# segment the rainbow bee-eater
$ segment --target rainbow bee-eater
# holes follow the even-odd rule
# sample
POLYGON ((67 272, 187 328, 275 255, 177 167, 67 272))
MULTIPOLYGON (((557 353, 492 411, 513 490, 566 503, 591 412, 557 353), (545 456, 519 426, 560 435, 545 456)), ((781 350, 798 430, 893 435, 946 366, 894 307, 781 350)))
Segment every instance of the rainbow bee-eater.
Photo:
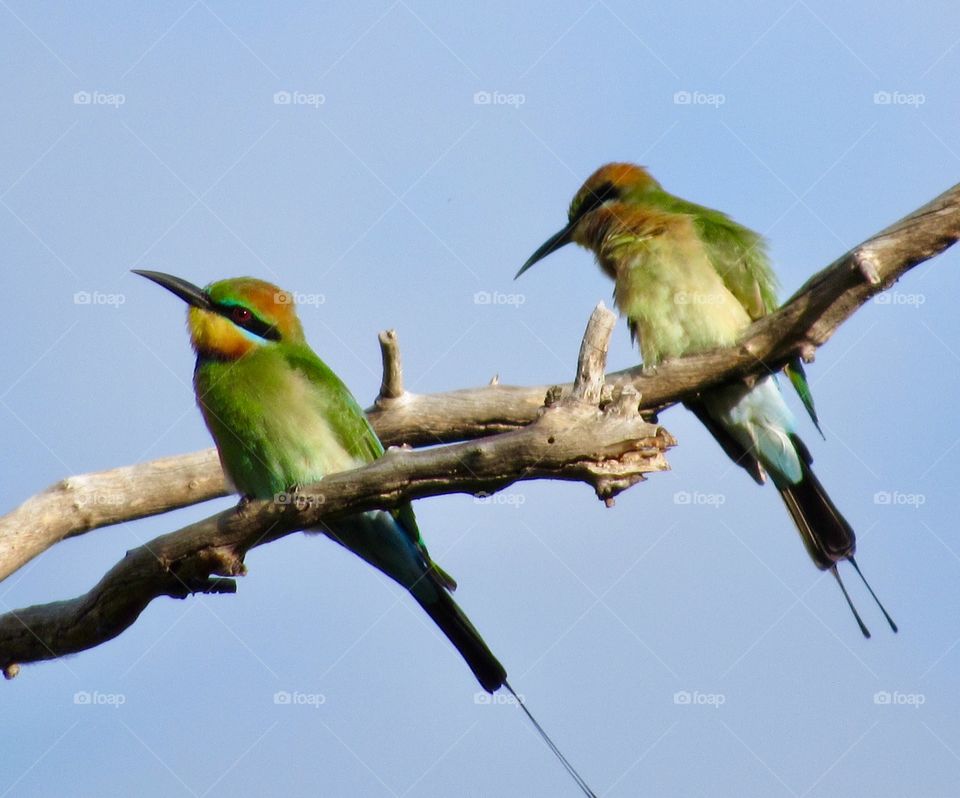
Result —
MULTIPOLYGON (((732 344, 753 321, 777 308, 776 282, 763 237, 718 211, 689 202, 665 191, 646 169, 629 163, 610 163, 589 176, 570 203, 567 225, 543 244, 523 265, 517 276, 559 247, 574 242, 592 251, 602 271, 615 281, 614 300, 639 346, 645 367, 654 367, 666 359, 732 344)), ((685 402, 733 460, 762 485, 769 474, 796 525, 808 553, 819 569, 832 571, 863 634, 870 637, 839 576, 836 563, 847 559, 860 574, 855 558, 856 535, 813 472, 810 452, 797 434, 795 421, 781 394, 775 375, 767 374, 750 384, 739 381, 713 388, 685 402)), ((816 425, 818 420, 799 359, 790 362, 786 371, 816 425)), ((877 601, 893 631, 896 625, 877 601)))
MULTIPOLYGON (((378 459, 385 451, 367 418, 348 388, 308 345, 291 294, 270 283, 249 277, 220 280, 202 289, 183 279, 159 272, 135 270, 188 303, 188 332, 197 357, 193 383, 199 408, 216 445, 223 471, 232 486, 245 498, 274 499, 321 480, 325 475, 360 467, 378 459)), ((406 588, 461 654, 483 688, 491 693, 503 686, 510 691, 543 738, 587 795, 594 795, 542 729, 507 681, 505 670, 450 594, 457 584, 430 558, 409 502, 391 511, 373 510, 342 518, 311 531, 323 532, 406 588)))

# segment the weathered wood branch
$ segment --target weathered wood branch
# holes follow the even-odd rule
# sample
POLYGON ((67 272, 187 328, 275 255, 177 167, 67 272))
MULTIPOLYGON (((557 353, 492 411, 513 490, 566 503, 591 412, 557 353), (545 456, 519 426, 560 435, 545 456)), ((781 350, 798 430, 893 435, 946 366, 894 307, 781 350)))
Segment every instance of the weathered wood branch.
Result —
MULTIPOLYGON (((869 239, 810 280, 782 309, 750 326, 739 345, 670 361, 649 374, 637 368, 608 376, 609 384, 632 384, 642 394, 642 409, 656 409, 725 379, 748 376, 777 367, 797 353, 808 359, 858 307, 899 278, 905 271, 954 243, 960 235, 960 186, 956 186, 922 208, 869 239)), ((0 580, 63 538, 117 522, 142 517, 223 495, 228 492, 213 449, 101 473, 68 478, 26 502, 0 520, 0 580)), ((498 385, 430 395, 404 393, 396 335, 388 332, 381 335, 384 372, 381 394, 369 416, 386 445, 401 443, 424 445, 479 437, 520 427, 536 417, 548 386, 524 387, 498 385)))
POLYGON ((575 399, 591 404, 599 405, 605 381, 606 355, 617 317, 605 307, 601 301, 593 311, 582 339, 578 359, 578 368, 571 395, 575 399))
POLYGON ((202 451, 159 459, 140 464, 65 478, 30 498, 0 519, 0 580, 7 577, 35 557, 62 540, 105 526, 158 514, 228 494, 228 489, 215 448, 202 451))
MULTIPOLYGON (((646 374, 640 367, 608 375, 607 384, 631 384, 641 393, 643 410, 655 410, 726 379, 748 376, 779 367, 797 353, 808 359, 853 312, 915 265, 945 250, 960 237, 960 188, 959 184, 921 208, 865 241, 809 280, 780 310, 750 326, 738 345, 670 361, 646 374)), ((0 520, 0 580, 59 540, 88 530, 224 495, 226 488, 213 449, 207 451, 69 479, 36 496, 0 520), (114 505, 101 500, 103 496, 115 497, 114 505)), ((368 415, 385 445, 427 445, 475 438, 519 428, 536 418, 549 386, 521 387, 496 384, 479 388, 424 395, 404 393, 396 335, 389 332, 381 334, 384 375, 379 399, 368 415)))
MULTIPOLYGON (((598 307, 584 337, 575 384, 549 391, 547 409, 540 410, 547 386, 528 388, 498 385, 421 397, 404 392, 396 335, 381 335, 384 372, 381 394, 369 415, 385 443, 432 444, 505 432, 492 438, 417 452, 391 452, 363 470, 330 476, 318 486, 289 497, 251 503, 161 537, 129 553, 88 593, 75 599, 27 608, 0 616, 0 666, 8 677, 16 674, 20 663, 49 659, 95 646, 127 629, 154 597, 232 591, 248 550, 296 530, 352 512, 443 493, 493 491, 522 478, 576 479, 590 483, 605 500, 666 465, 662 454, 673 442, 668 433, 643 422, 637 409, 654 410, 717 383, 776 369, 798 353, 809 360, 851 314, 915 265, 951 246, 960 236, 960 184, 852 250, 811 279, 779 311, 751 325, 737 345, 664 363, 652 374, 636 368, 612 375, 603 386, 606 345, 613 326, 612 315, 598 307)), ((58 540, 101 526, 153 514, 227 493, 213 449, 105 472, 71 477, 32 498, 0 520, 0 579, 58 540)))
POLYGON ((0 667, 9 678, 17 674, 20 664, 55 658, 97 646, 128 628, 156 596, 183 598, 193 593, 232 592, 236 583, 230 578, 244 573, 245 552, 290 533, 363 510, 392 507, 412 499, 451 493, 488 494, 519 480, 545 478, 584 481, 606 500, 642 479, 649 472, 668 468, 663 453, 674 441, 663 429, 648 423, 640 416, 637 393, 630 388, 616 392, 602 408, 582 397, 599 397, 613 314, 601 307, 594 313, 587 330, 573 396, 549 404, 533 423, 521 429, 480 440, 413 452, 394 448, 366 468, 330 475, 314 486, 269 500, 252 501, 157 538, 129 552, 87 593, 74 599, 35 606, 0 615, 0 667))
MULTIPOLYGON (((631 384, 641 393, 641 410, 653 411, 726 379, 749 376, 780 366, 796 353, 809 358, 853 312, 917 264, 943 251, 960 237, 960 188, 958 184, 921 208, 865 241, 809 280, 779 311, 753 324, 736 346, 669 361, 648 374, 639 367, 607 375, 607 385, 631 384)), ((0 520, 0 581, 61 539, 104 526, 222 496, 228 492, 213 449, 110 471, 68 478, 32 498, 0 520)), ((497 385, 425 395, 404 392, 396 337, 386 333, 380 338, 384 364, 383 388, 374 406, 368 412, 375 429, 386 445, 426 445, 472 439, 522 427, 536 418, 549 386, 526 387, 497 385)))
MULTIPOLYGON (((642 394, 641 409, 652 412, 725 381, 777 370, 797 354, 810 362, 816 349, 827 342, 842 323, 874 296, 887 289, 914 266, 944 251, 960 238, 960 183, 930 202, 861 243, 808 280, 779 310, 750 325, 736 345, 667 361, 651 371, 636 367, 606 375, 608 385, 631 384, 642 394)), ((525 387, 500 385, 410 397, 402 406, 375 406, 368 412, 378 433, 384 440, 403 440, 413 446, 475 437, 520 426, 533 418, 546 386, 525 387)))
POLYGON ((378 338, 381 347, 382 367, 382 380, 379 392, 379 399, 384 402, 401 398, 404 394, 402 365, 396 331, 391 329, 380 333, 378 338))

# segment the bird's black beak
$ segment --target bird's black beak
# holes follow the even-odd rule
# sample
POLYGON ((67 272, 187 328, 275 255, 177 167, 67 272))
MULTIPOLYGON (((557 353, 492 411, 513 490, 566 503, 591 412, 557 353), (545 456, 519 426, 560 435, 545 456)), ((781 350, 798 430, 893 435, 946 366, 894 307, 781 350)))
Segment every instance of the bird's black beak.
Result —
POLYGON ((572 241, 573 231, 579 218, 572 221, 560 231, 551 237, 545 242, 530 256, 517 273, 514 279, 518 278, 534 264, 553 252, 572 241))
POLYGON ((212 310, 212 303, 209 296, 201 289, 186 280, 164 273, 153 271, 136 269, 132 272, 148 279, 165 288, 193 307, 208 310, 212 310))

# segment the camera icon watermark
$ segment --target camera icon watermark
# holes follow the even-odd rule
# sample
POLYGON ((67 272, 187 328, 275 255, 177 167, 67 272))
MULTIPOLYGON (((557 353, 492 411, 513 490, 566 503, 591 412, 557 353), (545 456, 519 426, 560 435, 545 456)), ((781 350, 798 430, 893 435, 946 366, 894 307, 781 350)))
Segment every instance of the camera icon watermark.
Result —
POLYGON ((121 492, 94 492, 90 493, 82 493, 75 498, 75 508, 82 509, 90 507, 112 507, 119 506, 126 503, 127 497, 121 492))
POLYGON ((926 298, 923 293, 909 293, 898 291, 888 290, 876 295, 873 301, 879 305, 902 306, 917 308, 925 304, 926 298))
POLYGON ((311 93, 300 91, 292 91, 282 90, 273 93, 273 103, 276 105, 291 106, 302 106, 311 107, 317 109, 326 103, 326 96, 321 93, 311 93))
POLYGON ((121 293, 108 293, 97 291, 79 291, 74 293, 72 302, 76 305, 107 306, 118 308, 125 303, 126 299, 125 295, 121 293))
POLYGON ((918 509, 925 504, 926 500, 925 494, 919 493, 909 493, 898 491, 879 491, 875 493, 873 498, 874 504, 884 506, 900 506, 911 507, 918 509))
POLYGON ((282 690, 274 693, 273 698, 273 704, 280 706, 303 706, 318 709, 327 702, 325 694, 282 690))
POLYGON ((524 294, 518 293, 508 293, 493 291, 478 291, 473 294, 473 304, 478 305, 509 306, 518 308, 527 302, 524 294))
POLYGON ((919 693, 906 693, 898 691, 890 691, 882 690, 873 694, 873 704, 883 706, 909 706, 918 709, 927 702, 925 694, 919 693))
POLYGON ((518 493, 490 493, 482 492, 474 495, 474 503, 481 505, 491 505, 510 506, 518 508, 525 503, 525 495, 518 493))
POLYGON ((677 291, 673 296, 674 303, 678 305, 688 305, 701 306, 718 305, 725 301, 728 297, 721 293, 677 291))
POLYGON ((293 506, 298 510, 303 510, 313 507, 319 507, 325 504, 325 496, 322 494, 306 494, 295 491, 279 492, 274 495, 273 500, 276 504, 285 506, 289 505, 293 506))
POLYGON ((282 291, 274 292, 274 300, 275 304, 283 305, 312 306, 318 307, 326 302, 325 294, 319 293, 306 293, 282 291))
POLYGON ((525 701, 525 697, 522 693, 515 696, 509 693, 504 693, 498 692, 492 694, 478 691, 474 693, 474 704, 481 705, 503 705, 516 706, 525 701))
POLYGON ((92 91, 81 90, 73 94, 73 105, 96 106, 105 106, 112 107, 116 109, 125 104, 126 100, 126 96, 121 93, 110 93, 96 90, 92 91))
POLYGON ((673 499, 674 503, 678 505, 707 506, 718 508, 724 504, 726 500, 725 494, 719 493, 709 493, 682 491, 674 492, 673 499))
POLYGON ((109 706, 117 709, 126 703, 126 694, 84 690, 74 693, 73 698, 73 704, 80 706, 109 706))
POLYGON ((899 91, 892 91, 880 90, 873 93, 873 104, 878 105, 903 106, 913 107, 917 108, 926 103, 926 96, 922 93, 911 93, 899 91))
POLYGON ((678 105, 705 106, 718 108, 726 103, 726 96, 721 93, 711 93, 700 91, 679 90, 673 94, 673 104, 678 105))
POLYGON ((473 104, 483 106, 509 106, 516 109, 525 104, 526 100, 526 96, 521 93, 507 93, 499 91, 485 91, 481 90, 473 93, 473 104))
POLYGON ((680 706, 707 706, 718 709, 726 703, 726 694, 702 692, 698 690, 690 691, 682 690, 673 693, 673 704, 680 706))

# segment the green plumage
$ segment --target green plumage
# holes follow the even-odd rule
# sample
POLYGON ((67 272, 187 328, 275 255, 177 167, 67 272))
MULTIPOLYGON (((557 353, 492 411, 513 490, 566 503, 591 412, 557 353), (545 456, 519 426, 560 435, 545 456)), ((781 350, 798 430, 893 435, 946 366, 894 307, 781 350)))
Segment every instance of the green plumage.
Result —
MULTIPOLYGON (((244 496, 270 500, 321 480, 328 475, 361 467, 379 458, 385 451, 364 413, 346 386, 306 343, 289 294, 268 283, 248 277, 217 282, 202 290, 183 280, 157 272, 139 272, 189 303, 188 324, 197 359, 194 375, 196 397, 206 423, 217 446, 223 470, 235 489, 244 496)), ((405 587, 461 653, 483 688, 492 693, 506 682, 506 672, 449 593, 457 586, 451 577, 431 560, 409 502, 391 511, 374 510, 333 520, 312 531, 324 533, 405 587)))
MULTIPOLYGON (((260 347, 237 361, 198 358, 193 385, 207 426, 216 441, 225 472, 239 493, 258 498, 271 498, 321 480, 325 475, 365 465, 382 456, 384 449, 364 413, 344 383, 305 343, 278 343, 269 348, 260 347)), ((455 581, 430 559, 409 502, 391 512, 398 525, 447 587, 455 587, 455 581)))
POLYGON ((293 488, 319 481, 326 474, 370 463, 382 454, 383 448, 355 400, 337 376, 305 345, 279 343, 268 349, 262 347, 235 361, 199 358, 194 375, 194 387, 205 421, 218 445, 226 473, 241 494, 267 499, 293 488))
POLYGON ((657 187, 647 193, 645 198, 652 206, 668 212, 689 215, 693 220, 695 230, 711 263, 729 290, 754 320, 776 309, 778 305, 777 296, 778 283, 769 260, 766 242, 760 235, 730 219, 726 214, 679 198, 657 187))
MULTIPOLYGON (((541 245, 521 267, 518 276, 559 247, 574 242, 592 251, 604 272, 615 281, 614 299, 640 347, 645 366, 654 367, 664 360, 735 344, 751 322, 777 309, 776 283, 763 238, 720 212, 668 194, 644 168, 628 163, 611 163, 597 169, 579 189, 570 205, 567 225, 541 245)), ((854 563, 855 535, 811 470, 811 456, 795 430, 795 423, 773 375, 762 375, 750 383, 739 381, 713 386, 685 401, 732 459, 762 485, 768 473, 782 497, 814 562, 822 569, 830 569, 839 580, 836 563, 845 558, 854 563)), ((800 360, 795 358, 785 369, 812 420, 819 427, 812 397, 800 360)), ((868 633, 854 610, 863 633, 868 633)))
MULTIPOLYGON (((668 213, 688 216, 693 222, 694 231, 707 257, 724 284, 746 311, 752 321, 776 310, 779 306, 777 295, 779 284, 769 258, 766 240, 756 232, 736 222, 722 212, 686 200, 666 192, 656 181, 652 180, 625 197, 630 201, 638 202, 647 207, 668 213)), ((800 358, 794 358, 785 368, 786 374, 814 424, 822 435, 813 397, 800 358)))

